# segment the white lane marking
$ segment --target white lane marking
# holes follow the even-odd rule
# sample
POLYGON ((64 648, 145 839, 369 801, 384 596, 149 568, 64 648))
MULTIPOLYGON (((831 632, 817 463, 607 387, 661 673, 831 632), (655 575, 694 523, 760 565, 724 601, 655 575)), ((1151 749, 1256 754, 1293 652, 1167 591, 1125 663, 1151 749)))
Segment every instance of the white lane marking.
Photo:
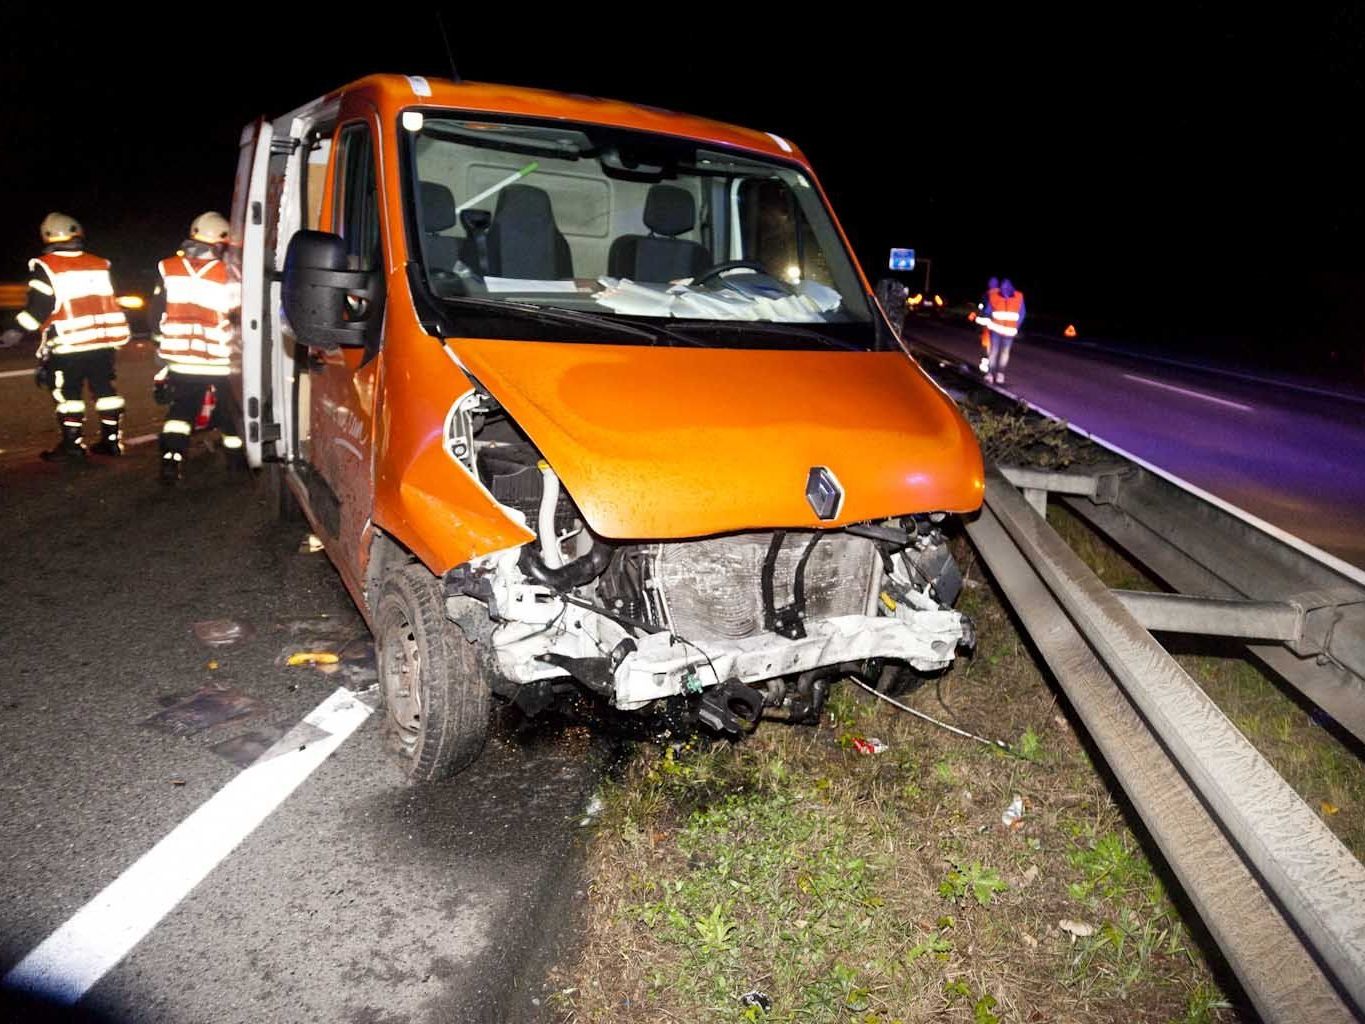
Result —
POLYGON ((36 371, 36 367, 28 369, 6 371, 0 372, 0 379, 23 377, 32 377, 36 371))
POLYGON ((366 720, 372 709, 343 686, 316 707, 303 721, 215 794, 8 972, 0 986, 35 993, 64 1005, 72 1005, 122 959, 366 720))
POLYGON ((1134 374, 1124 373, 1124 378, 1176 393, 1247 412, 1254 412, 1253 407, 1229 400, 1220 398, 1196 391, 1180 387, 1134 374))
MULTIPOLYGON (((1365 569, 1354 565, 1251 513, 1093 433, 1004 387, 987 385, 978 379, 974 365, 960 361, 959 357, 948 354, 965 377, 975 378, 979 386, 991 388, 1036 412, 1061 424, 1071 431, 1100 445, 1193 495, 1204 500, 1295 549, 1353 581, 1365 586, 1365 569)), ((918 342, 920 348, 937 353, 931 343, 918 342)))
POLYGON ((154 441, 158 439, 159 434, 151 433, 152 434, 139 435, 135 437, 124 439, 123 443, 125 447, 140 445, 154 441))
POLYGON ((1065 426, 1071 431, 1094 442, 1195 496, 1204 500, 1306 555, 1358 584, 1365 585, 1365 570, 1339 558, 1271 523, 1152 463, 1050 411, 1012 392, 997 389, 1034 411, 1065 426))

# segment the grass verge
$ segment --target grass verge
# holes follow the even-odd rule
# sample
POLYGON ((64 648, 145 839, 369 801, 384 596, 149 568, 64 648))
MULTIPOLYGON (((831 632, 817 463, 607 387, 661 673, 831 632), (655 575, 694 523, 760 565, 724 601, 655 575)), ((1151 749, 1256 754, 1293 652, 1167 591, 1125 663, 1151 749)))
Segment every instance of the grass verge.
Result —
POLYGON ((1208 1021, 1236 1019, 1120 807, 991 588, 964 547, 959 553, 970 583, 960 604, 979 626, 978 653, 907 699, 914 706, 975 732, 1011 741, 1017 753, 1011 756, 925 725, 846 685, 836 691, 817 729, 765 725, 745 742, 641 745, 619 781, 609 785, 589 854, 589 905, 581 947, 552 976, 561 1021, 907 1022, 912 1021, 1208 1021), (883 754, 860 754, 856 738, 885 740, 883 754), (1024 816, 1011 827, 1001 817, 1018 796, 1024 816))

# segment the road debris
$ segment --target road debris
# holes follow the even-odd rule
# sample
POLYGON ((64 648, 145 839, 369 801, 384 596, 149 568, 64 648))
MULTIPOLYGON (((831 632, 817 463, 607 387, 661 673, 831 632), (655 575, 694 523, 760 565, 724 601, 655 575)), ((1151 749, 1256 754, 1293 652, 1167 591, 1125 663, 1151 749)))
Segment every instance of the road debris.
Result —
POLYGON ((756 1007, 760 1009, 766 1014, 772 1010, 772 1000, 767 994, 759 990, 752 990, 739 997, 740 1006, 747 1008, 756 1007))
POLYGON ((1095 927, 1087 923, 1063 919, 1058 924, 1060 930, 1069 934, 1072 938, 1073 943, 1077 937, 1083 938, 1093 936, 1095 931, 1095 927))
POLYGON ((286 664, 291 667, 303 665, 312 666, 333 666, 339 664, 340 658, 336 653, 324 651, 300 651, 289 655, 286 660, 286 664))
POLYGON ((258 713, 264 709, 262 702, 237 690, 205 686, 189 697, 145 719, 143 725, 177 736, 190 736, 220 724, 258 713))
POLYGON ((238 767, 245 768, 260 758, 283 734, 284 730, 276 727, 266 726, 261 730, 248 732, 211 745, 208 750, 226 759, 238 767))
POLYGON ((316 553, 323 550, 324 546, 322 541, 315 535, 310 533, 301 541, 298 549, 299 553, 316 553))
POLYGON ((1036 865, 1032 865, 1023 873, 1016 888, 1022 889, 1026 888, 1033 884, 1040 876, 1040 868, 1036 865))
POLYGON ((249 638, 254 635, 254 629, 248 624, 233 619, 214 619, 197 622, 192 625, 192 631, 198 640, 208 646, 213 647, 227 646, 249 638))
POLYGON ((882 753, 888 749, 888 745, 880 739, 873 737, 853 737, 851 743, 854 750, 861 754, 868 755, 873 755, 882 753))
POLYGON ((1015 794, 1012 801, 1002 814, 1001 819, 1002 825, 1011 830, 1016 830, 1023 827, 1024 809, 1023 799, 1021 795, 1015 794))
POLYGON ((1321 810, 1324 815, 1331 816, 1338 814, 1341 809, 1339 807, 1327 801, 1322 801, 1321 806, 1321 810))

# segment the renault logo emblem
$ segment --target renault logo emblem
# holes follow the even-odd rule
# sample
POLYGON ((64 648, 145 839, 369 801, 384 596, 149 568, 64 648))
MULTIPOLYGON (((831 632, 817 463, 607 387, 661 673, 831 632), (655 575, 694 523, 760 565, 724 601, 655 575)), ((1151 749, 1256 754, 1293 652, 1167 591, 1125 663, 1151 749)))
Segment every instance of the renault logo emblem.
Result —
POLYGON ((820 520, 830 520, 835 518, 841 510, 845 493, 831 470, 821 465, 810 469, 806 486, 806 497, 813 511, 820 520))

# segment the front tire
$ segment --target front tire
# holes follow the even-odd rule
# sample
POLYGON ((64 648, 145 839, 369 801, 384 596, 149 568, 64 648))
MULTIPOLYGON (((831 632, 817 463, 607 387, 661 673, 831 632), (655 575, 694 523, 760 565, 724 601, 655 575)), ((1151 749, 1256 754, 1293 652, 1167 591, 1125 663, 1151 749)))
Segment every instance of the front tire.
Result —
POLYGON ((383 582, 375 618, 379 675, 386 736, 402 760, 409 781, 428 782, 453 775, 473 762, 482 750, 489 726, 491 695, 477 646, 467 640, 459 627, 446 618, 442 582, 418 563, 393 570, 383 582))

